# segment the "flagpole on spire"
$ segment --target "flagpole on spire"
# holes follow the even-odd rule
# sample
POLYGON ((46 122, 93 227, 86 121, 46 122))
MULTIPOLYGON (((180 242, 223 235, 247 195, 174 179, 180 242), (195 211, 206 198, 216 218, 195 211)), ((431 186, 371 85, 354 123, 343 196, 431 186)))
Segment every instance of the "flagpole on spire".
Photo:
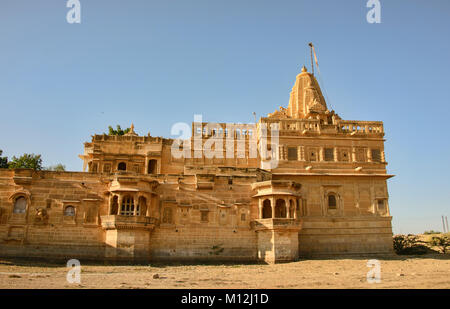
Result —
POLYGON ((314 70, 313 55, 313 45, 311 41, 308 45, 310 46, 311 61, 311 65, 312 75, 314 75, 314 70))

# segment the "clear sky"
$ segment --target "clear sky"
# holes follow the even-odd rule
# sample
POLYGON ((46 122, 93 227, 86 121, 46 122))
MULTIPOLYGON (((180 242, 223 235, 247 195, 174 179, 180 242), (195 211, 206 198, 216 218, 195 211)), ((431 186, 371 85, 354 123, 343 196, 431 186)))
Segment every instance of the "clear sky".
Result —
POLYGON ((450 66, 450 1, 381 0, 381 24, 368 24, 366 0, 337 1, 187 0, 130 1, 112 0, 81 0, 81 24, 69 24, 66 20, 67 9, 65 0, 1 0, 0 5, 0 147, 8 157, 25 153, 42 153, 45 166, 62 163, 70 170, 81 171, 83 162, 76 155, 83 153, 83 142, 90 141, 91 134, 107 132, 108 125, 118 124, 126 128, 133 122, 138 134, 170 137, 170 127, 177 122, 193 122, 193 114, 202 114, 205 121, 253 123, 253 111, 260 117, 288 103, 290 91, 303 63, 309 67, 308 41, 316 45, 322 79, 321 85, 328 97, 328 103, 342 118, 350 120, 383 120, 386 133, 386 156, 388 172, 397 176, 389 180, 390 203, 394 233, 422 232, 429 229, 442 230, 441 215, 450 216, 449 112, 450 66))

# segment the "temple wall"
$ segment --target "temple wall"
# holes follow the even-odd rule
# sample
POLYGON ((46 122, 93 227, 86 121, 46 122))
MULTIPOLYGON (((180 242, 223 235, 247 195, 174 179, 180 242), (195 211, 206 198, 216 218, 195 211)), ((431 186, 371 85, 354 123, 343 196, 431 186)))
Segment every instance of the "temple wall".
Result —
POLYGON ((391 217, 380 217, 378 218, 307 218, 303 219, 303 227, 298 236, 299 242, 299 251, 301 257, 308 257, 324 255, 349 254, 388 254, 393 253, 392 238, 391 217))

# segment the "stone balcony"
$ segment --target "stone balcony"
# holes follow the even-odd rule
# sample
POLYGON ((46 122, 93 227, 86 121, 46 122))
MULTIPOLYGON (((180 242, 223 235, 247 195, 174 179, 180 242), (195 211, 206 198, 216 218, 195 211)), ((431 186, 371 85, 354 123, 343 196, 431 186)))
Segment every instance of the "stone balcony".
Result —
POLYGON ((257 219, 252 222, 252 226, 256 231, 263 230, 300 230, 302 226, 302 222, 300 220, 291 218, 267 218, 265 219, 257 219))
POLYGON ((111 215, 110 215, 101 216, 101 224, 103 229, 108 230, 130 229, 134 229, 152 230, 157 223, 158 219, 152 217, 136 216, 111 215))

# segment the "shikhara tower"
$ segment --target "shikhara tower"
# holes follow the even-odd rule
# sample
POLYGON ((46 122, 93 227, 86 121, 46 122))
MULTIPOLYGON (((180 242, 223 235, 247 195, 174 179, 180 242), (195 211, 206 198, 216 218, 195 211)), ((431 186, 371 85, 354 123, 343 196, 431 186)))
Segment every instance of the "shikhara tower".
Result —
POLYGON ((0 169, 0 254, 10 256, 43 256, 121 260, 217 260, 277 262, 294 260, 301 256, 356 254, 384 254, 392 252, 392 233, 388 199, 387 181, 391 176, 386 171, 383 122, 377 121, 345 121, 329 108, 315 77, 304 66, 296 78, 287 108, 282 107, 258 121, 256 125, 241 125, 230 132, 226 124, 192 123, 193 136, 200 135, 200 143, 191 147, 192 156, 177 158, 171 155, 172 139, 138 135, 133 128, 124 136, 94 135, 80 156, 88 172, 59 172, 0 169), (239 156, 194 156, 211 138, 225 145, 220 149, 227 150, 226 138, 237 146, 240 141, 245 145, 244 154, 239 156), (267 168, 260 156, 251 156, 249 143, 255 140, 258 145, 266 141, 261 128, 279 127, 277 142, 269 132, 267 147, 275 157, 277 165, 267 168))

